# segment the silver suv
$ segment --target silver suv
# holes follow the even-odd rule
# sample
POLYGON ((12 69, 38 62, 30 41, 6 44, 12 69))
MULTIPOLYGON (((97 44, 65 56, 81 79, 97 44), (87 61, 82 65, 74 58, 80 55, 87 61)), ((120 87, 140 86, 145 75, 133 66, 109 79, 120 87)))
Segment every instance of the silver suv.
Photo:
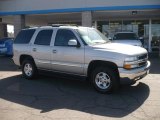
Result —
POLYGON ((112 42, 117 43, 127 44, 137 46, 141 46, 142 48, 142 43, 136 34, 137 33, 131 32, 118 32, 114 35, 113 40, 112 42))
POLYGON ((127 80, 135 81, 140 79, 147 75, 149 72, 150 63, 148 59, 147 51, 143 48, 135 46, 120 44, 116 43, 112 43, 103 35, 97 30, 93 28, 86 27, 66 26, 59 26, 55 27, 51 26, 45 26, 43 27, 24 29, 18 34, 14 42, 14 55, 13 59, 15 64, 21 66, 23 75, 26 79, 31 79, 37 75, 40 70, 50 71, 55 72, 66 74, 76 75, 85 77, 90 80, 94 87, 100 92, 105 93, 113 91, 117 89, 121 83, 127 80))

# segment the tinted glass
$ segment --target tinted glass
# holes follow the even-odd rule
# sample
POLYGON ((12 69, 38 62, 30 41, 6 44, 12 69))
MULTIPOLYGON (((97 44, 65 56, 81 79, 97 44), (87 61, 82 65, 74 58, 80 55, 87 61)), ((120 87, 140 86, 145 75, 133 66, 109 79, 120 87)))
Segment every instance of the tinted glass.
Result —
POLYGON ((136 34, 132 33, 119 33, 114 36, 114 40, 137 40, 138 39, 136 34))
POLYGON ((50 45, 52 35, 53 31, 54 30, 43 30, 39 32, 34 43, 34 44, 41 45, 50 45))
POLYGON ((28 30, 23 30, 19 33, 14 41, 14 43, 23 44, 29 43, 35 31, 35 29, 30 29, 28 30))
POLYGON ((73 39, 77 40, 77 39, 73 32, 69 30, 61 29, 63 30, 58 30, 57 33, 55 41, 55 46, 68 46, 68 44, 69 40, 73 39))

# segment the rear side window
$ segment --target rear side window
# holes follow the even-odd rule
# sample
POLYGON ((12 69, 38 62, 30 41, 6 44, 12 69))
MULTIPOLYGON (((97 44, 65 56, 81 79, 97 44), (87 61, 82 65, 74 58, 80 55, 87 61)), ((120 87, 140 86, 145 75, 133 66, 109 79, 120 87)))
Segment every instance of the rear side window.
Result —
POLYGON ((41 45, 50 45, 52 35, 53 31, 54 30, 43 30, 39 32, 35 40, 34 44, 41 45))
POLYGON ((35 29, 31 29, 27 30, 23 30, 19 33, 14 41, 14 43, 21 44, 25 44, 29 43, 35 31, 35 29))

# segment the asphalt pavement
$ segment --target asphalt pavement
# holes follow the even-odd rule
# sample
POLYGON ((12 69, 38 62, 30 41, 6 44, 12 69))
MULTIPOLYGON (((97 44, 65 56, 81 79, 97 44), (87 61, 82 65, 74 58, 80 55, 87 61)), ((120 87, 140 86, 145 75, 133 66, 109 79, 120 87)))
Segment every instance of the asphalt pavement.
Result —
POLYGON ((86 81, 78 79, 76 80, 68 78, 63 78, 55 76, 50 77, 50 76, 39 75, 39 77, 33 80, 27 80, 22 77, 20 69, 16 66, 14 64, 11 58, 7 57, 0 56, 0 120, 102 120, 115 119, 152 120, 160 120, 160 58, 155 58, 151 59, 151 67, 150 74, 135 84, 131 86, 127 85, 122 86, 116 93, 112 94, 101 94, 95 91, 92 86, 87 83, 86 81))

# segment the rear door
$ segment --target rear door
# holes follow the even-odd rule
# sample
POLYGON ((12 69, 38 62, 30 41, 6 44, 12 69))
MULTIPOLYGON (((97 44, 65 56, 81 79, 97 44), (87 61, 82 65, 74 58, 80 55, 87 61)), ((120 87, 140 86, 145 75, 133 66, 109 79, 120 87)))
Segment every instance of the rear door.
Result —
POLYGON ((57 32, 55 39, 54 45, 52 51, 52 69, 58 71, 77 74, 83 75, 84 73, 84 46, 78 38, 78 37, 74 31, 69 29, 59 29, 57 32), (73 40, 73 39, 77 41, 78 44, 80 44, 80 47, 73 46, 69 46, 68 43, 69 40, 73 40))
POLYGON ((39 30, 39 31, 32 46, 32 55, 38 68, 43 69, 51 69, 51 57, 52 49, 50 45, 52 37, 53 31, 53 29, 41 29, 43 30, 39 30))

